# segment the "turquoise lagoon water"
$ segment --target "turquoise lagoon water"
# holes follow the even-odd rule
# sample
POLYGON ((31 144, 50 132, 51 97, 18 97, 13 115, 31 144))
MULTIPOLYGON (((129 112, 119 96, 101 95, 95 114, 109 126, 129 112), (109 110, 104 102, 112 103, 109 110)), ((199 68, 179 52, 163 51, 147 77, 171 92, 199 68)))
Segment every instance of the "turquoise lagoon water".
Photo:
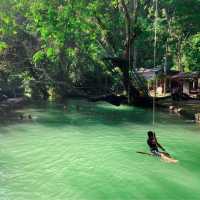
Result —
POLYGON ((116 107, 106 103, 91 103, 79 100, 68 101, 68 107, 67 111, 63 111, 63 106, 59 104, 33 105, 19 111, 33 116, 33 120, 29 121, 9 120, 1 123, 0 130, 0 200, 132 200, 136 199, 147 200, 200 200, 200 127, 176 116, 159 112, 156 113, 156 130, 158 139, 173 156, 180 161, 176 164, 172 164, 166 163, 157 158, 135 153, 141 151, 148 152, 148 148, 146 144, 146 132, 152 128, 152 115, 151 110, 125 106, 116 107), (78 104, 80 106, 80 110, 75 109, 78 104))

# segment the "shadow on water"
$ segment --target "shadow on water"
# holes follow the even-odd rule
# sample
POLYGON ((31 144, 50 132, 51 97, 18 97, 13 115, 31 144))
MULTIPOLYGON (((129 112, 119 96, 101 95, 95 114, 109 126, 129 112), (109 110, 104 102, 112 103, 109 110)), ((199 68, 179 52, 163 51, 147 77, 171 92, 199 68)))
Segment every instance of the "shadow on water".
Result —
MULTIPOLYGON (((93 126, 91 125, 102 124, 108 126, 115 127, 123 125, 125 123, 129 123, 137 125, 152 125, 152 109, 145 109, 136 107, 132 107, 124 105, 117 107, 107 103, 103 102, 92 103, 84 100, 71 100, 66 103, 48 103, 34 104, 30 105, 23 109, 13 112, 9 117, 1 119, 1 126, 13 125, 18 124, 29 123, 33 122, 44 126, 51 127, 60 127, 68 125, 82 127, 93 126), (19 120, 19 116, 22 112, 25 115, 31 114, 33 116, 33 120, 19 120), (63 107, 65 105, 67 105, 67 109, 65 111, 63 107), (80 110, 77 110, 77 104, 80 108, 80 110)), ((177 116, 167 115, 161 112, 157 112, 155 116, 156 118, 156 123, 160 124, 171 123, 183 123, 182 120, 177 120, 177 116)))
POLYGON ((151 123, 150 114, 151 113, 144 113, 147 111, 140 109, 133 109, 126 107, 122 109, 123 108, 115 107, 108 108, 106 107, 102 107, 101 104, 95 104, 90 106, 86 106, 83 104, 81 105, 81 109, 78 113, 72 106, 66 111, 60 110, 56 108, 54 109, 49 109, 45 111, 44 115, 42 115, 38 118, 37 122, 48 126, 66 126, 66 124, 80 127, 83 126, 90 126, 98 124, 103 124, 109 126, 116 126, 120 125, 124 123, 128 123, 143 124, 144 122, 144 118, 145 117, 145 123, 151 123), (143 113, 145 116, 143 118, 143 113))

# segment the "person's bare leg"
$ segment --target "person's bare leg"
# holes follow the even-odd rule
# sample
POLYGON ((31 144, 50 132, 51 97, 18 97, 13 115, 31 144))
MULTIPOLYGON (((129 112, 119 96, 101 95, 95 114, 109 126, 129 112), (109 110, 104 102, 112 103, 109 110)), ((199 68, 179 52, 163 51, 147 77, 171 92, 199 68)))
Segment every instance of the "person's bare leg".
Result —
POLYGON ((171 155, 169 153, 165 152, 159 152, 165 155, 167 157, 171 158, 171 155))
POLYGON ((177 160, 176 160, 165 155, 166 154, 161 153, 160 156, 161 154, 161 159, 162 159, 167 162, 172 163, 176 163, 179 161, 177 160))

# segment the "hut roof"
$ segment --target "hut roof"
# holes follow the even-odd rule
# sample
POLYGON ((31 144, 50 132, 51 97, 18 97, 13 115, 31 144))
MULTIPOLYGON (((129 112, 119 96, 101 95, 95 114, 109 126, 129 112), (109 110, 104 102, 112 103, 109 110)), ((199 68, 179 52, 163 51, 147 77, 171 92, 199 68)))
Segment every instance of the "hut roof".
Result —
POLYGON ((164 78, 162 77, 170 78, 172 78, 170 77, 176 75, 180 72, 172 70, 167 71, 167 74, 162 71, 164 70, 160 67, 159 67, 152 69, 148 69, 140 68, 137 72, 141 75, 147 80, 151 80, 155 78, 154 77, 156 74, 158 78, 164 78))
POLYGON ((162 71, 160 68, 149 69, 141 68, 138 70, 137 69, 138 74, 143 76, 146 80, 150 80, 154 79, 154 76, 159 74, 163 72, 162 71))
POLYGON ((179 72, 179 73, 173 76, 171 76, 171 79, 180 80, 187 79, 191 79, 200 78, 200 72, 190 72, 192 73, 186 72, 179 72))

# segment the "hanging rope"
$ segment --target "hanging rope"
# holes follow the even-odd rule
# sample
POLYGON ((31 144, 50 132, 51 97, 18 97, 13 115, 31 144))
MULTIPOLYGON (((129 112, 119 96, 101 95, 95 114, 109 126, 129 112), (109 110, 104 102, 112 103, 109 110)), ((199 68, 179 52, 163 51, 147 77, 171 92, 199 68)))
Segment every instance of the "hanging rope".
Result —
POLYGON ((128 77, 129 75, 128 80, 129 78, 128 83, 128 102, 130 105, 130 100, 131 102, 130 97, 130 86, 131 76, 130 78, 131 74, 130 76, 131 61, 131 49, 130 44, 131 46, 130 41, 130 29, 129 31, 128 35, 129 33, 128 46, 129 46, 128 49, 129 55, 128 53, 129 58, 129 62, 128 73, 128 77))
MULTIPOLYGON (((154 0, 155 6, 155 13, 154 28, 154 71, 156 67, 156 57, 157 51, 156 53, 157 43, 157 26, 158 10, 158 0, 154 0)), ((154 88, 153 103, 153 115, 152 119, 153 119, 152 121, 153 129, 155 129, 155 112, 156 106, 155 106, 156 90, 156 72, 155 70, 153 79, 154 83, 154 88)))

